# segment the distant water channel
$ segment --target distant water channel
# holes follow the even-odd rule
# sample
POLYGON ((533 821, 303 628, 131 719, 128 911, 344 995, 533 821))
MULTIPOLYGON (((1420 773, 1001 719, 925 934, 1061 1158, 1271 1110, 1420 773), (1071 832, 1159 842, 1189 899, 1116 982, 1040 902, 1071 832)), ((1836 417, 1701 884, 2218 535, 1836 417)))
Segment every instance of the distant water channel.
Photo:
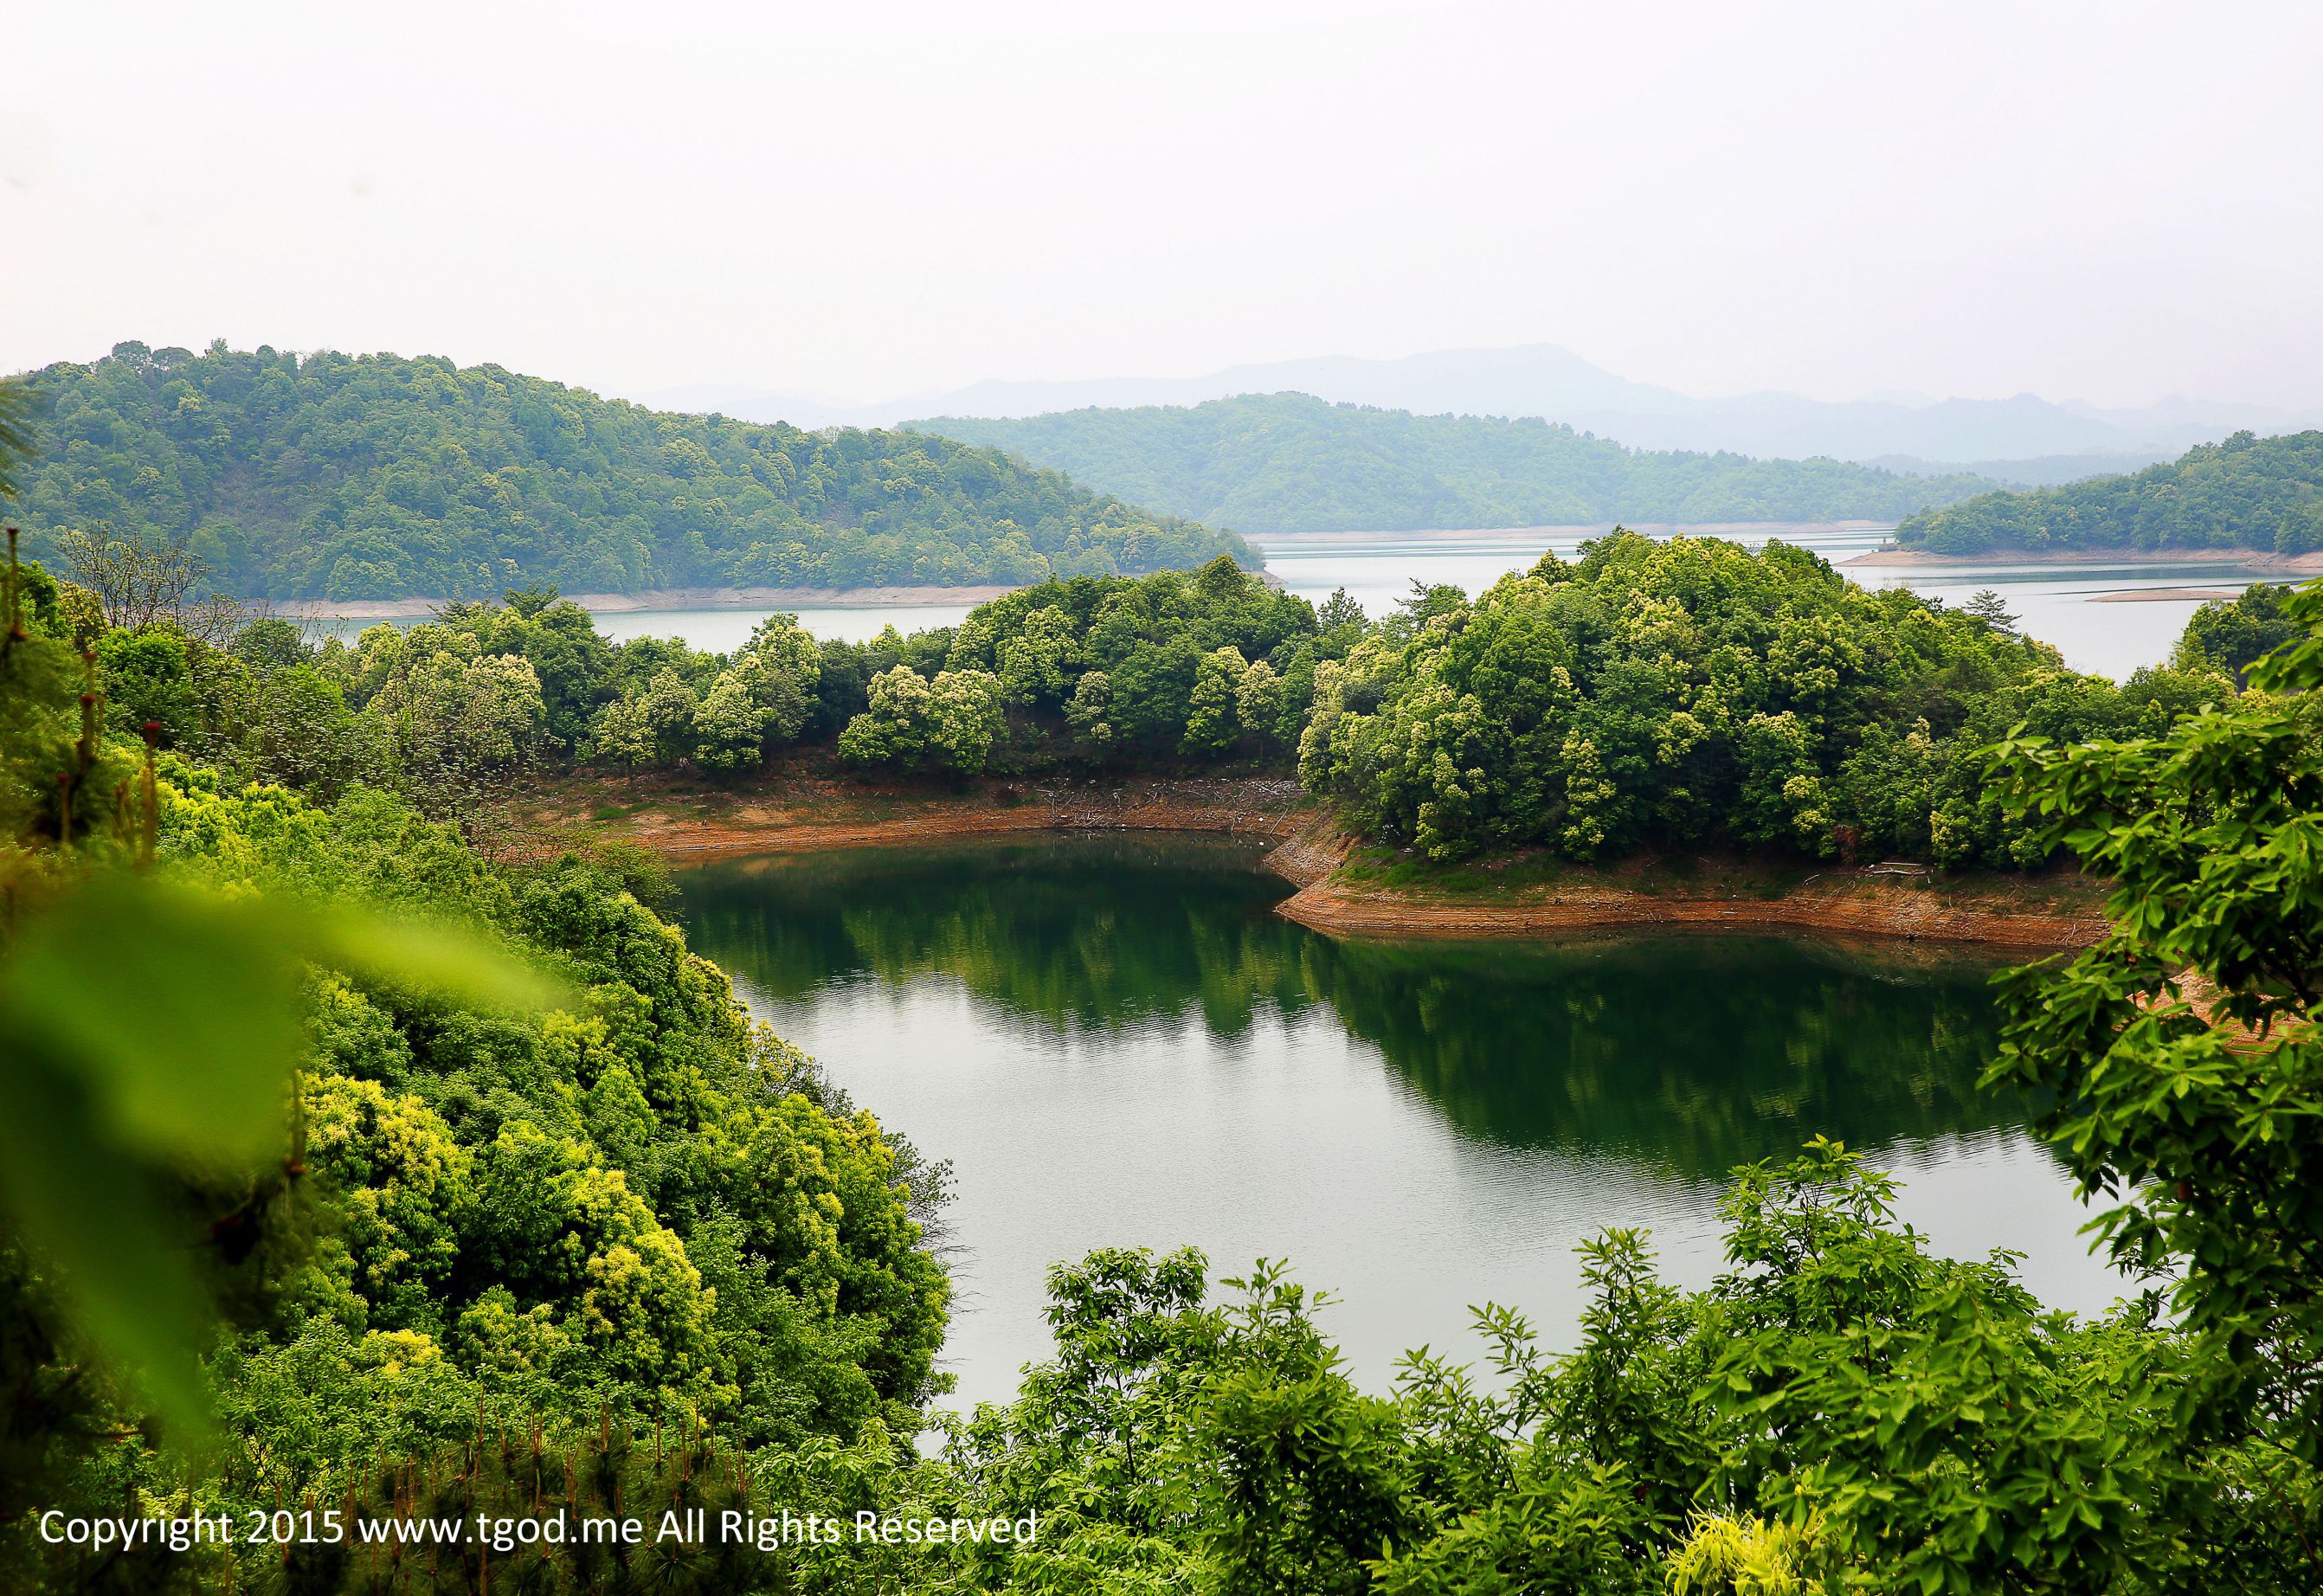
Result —
MULTIPOLYGON (((2031 566, 1856 567, 1845 573, 1868 587, 1906 586, 1957 604, 1982 587, 2000 591, 2029 634, 2057 645, 2071 666, 2119 678, 2166 658, 2200 601, 2097 601, 2106 595, 2177 588, 2235 592, 2267 573, 2229 564, 2191 561, 2104 568, 2087 565, 2031 566)), ((1549 548, 1570 557, 1584 535, 1566 530, 1515 530, 1333 534, 1266 540, 1266 569, 1289 589, 1319 602, 1344 587, 1375 617, 1409 594, 1412 582, 1457 585, 1474 594, 1511 571, 1525 569, 1549 548)), ((597 625, 618 641, 642 636, 678 637, 694 647, 723 653, 739 647, 767 611, 743 608, 600 612, 597 625)), ((807 608, 797 611, 803 625, 816 637, 863 642, 891 624, 903 632, 958 624, 969 612, 967 605, 807 608)), ((1773 533, 1839 562, 1878 547, 1887 535, 1883 528, 1784 527, 1773 533)), ((370 623, 318 616, 308 623, 313 635, 353 637, 370 623)), ((1756 547, 1770 532, 1759 527, 1713 532, 1756 547)))
MULTIPOLYGON (((2165 661, 2200 600, 2097 601, 2106 596, 2176 587, 2236 592, 2268 574, 2210 559, 2093 568, 2089 564, 1949 564, 1943 567, 1853 567, 1846 574, 1868 588, 1914 588, 1955 605, 1979 588, 1997 588, 2029 634, 2059 647, 2073 668, 2122 679, 2139 666, 2165 661)), ((1548 551, 1571 556, 1584 535, 1571 529, 1533 527, 1505 532, 1344 532, 1265 539, 1266 568, 1284 586, 1319 603, 1343 587, 1374 617, 1409 595, 1413 583, 1450 583, 1476 593, 1548 551)), ((676 637, 697 647, 727 654, 745 645, 766 609, 636 609, 597 613, 597 626, 617 642, 641 637, 676 637)), ((807 632, 860 644, 891 625, 898 632, 957 626, 969 615, 968 604, 894 604, 857 609, 837 606, 796 611, 807 632)), ((1704 530, 1753 546, 1779 536, 1835 562, 1872 551, 1887 538, 1887 528, 1807 527, 1704 530)), ((351 638, 374 622, 317 615, 306 624, 312 635, 351 638)))
MULTIPOLYGON (((1999 592, 2026 634, 2056 645, 2072 667, 2123 679, 2138 668, 2164 663, 2201 600, 2119 600, 2111 596, 2178 588, 2234 593, 2270 574, 2232 563, 2190 560, 2103 567, 2084 564, 2040 565, 1962 564, 1920 567, 1846 567, 1842 573, 1867 588, 1906 587, 1956 605, 1985 587, 1999 592)), ((1320 599, 1343 585, 1373 614, 1409 593, 1411 580, 1457 584, 1473 592, 1535 562, 1547 548, 1570 558, 1582 539, 1579 534, 1538 530, 1333 535, 1270 540, 1265 546, 1268 569, 1292 591, 1320 599)), ((1890 529, 1801 526, 1770 533, 1839 564, 1879 547, 1890 529)), ((1770 529, 1758 527, 1713 533, 1755 547, 1766 541, 1770 529)))
POLYGON ((2051 1305, 2094 1311, 2123 1291, 2074 1233, 2088 1216, 2010 1105, 1975 1088, 1996 1030, 1984 966, 1752 937, 1401 945, 1334 940, 1271 913, 1287 890, 1243 844, 1204 838, 1057 838, 745 860, 684 872, 680 914, 696 948, 728 969, 757 1014, 817 1057, 858 1102, 956 1170, 963 1299, 946 1348, 960 1405, 1007 1397, 1022 1363, 1047 1355, 1042 1280, 1048 1265, 1102 1246, 1202 1247, 1225 1276, 1262 1256, 1291 1260, 1303 1281, 1339 1295, 1325 1320, 1365 1383, 1384 1385, 1400 1352, 1425 1344, 1474 1354, 1466 1306, 1493 1300, 1524 1310, 1555 1344, 1566 1345, 1581 1303, 1575 1243, 1608 1225, 1650 1226, 1667 1279, 1699 1285, 1720 1268, 1715 1206, 1726 1170, 1826 1133, 1868 1151, 1905 1179, 1903 1215, 1954 1255, 2019 1250, 2028 1281, 2051 1305))

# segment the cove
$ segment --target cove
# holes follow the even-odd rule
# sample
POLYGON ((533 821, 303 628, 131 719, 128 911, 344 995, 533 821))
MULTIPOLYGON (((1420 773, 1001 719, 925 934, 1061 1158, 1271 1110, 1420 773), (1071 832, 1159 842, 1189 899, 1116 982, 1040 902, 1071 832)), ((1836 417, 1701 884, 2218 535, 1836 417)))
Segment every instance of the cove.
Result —
POLYGON ((1492 1300, 1527 1313, 1552 1345, 1566 1345, 1581 1303, 1575 1243, 1610 1225, 1649 1228, 1666 1280, 1700 1285, 1720 1270, 1717 1199, 1732 1165, 1788 1154, 1819 1133, 1868 1151, 1905 1181, 1900 1213, 1952 1255, 2020 1252, 2025 1280, 2050 1306, 2095 1311, 2126 1290, 2075 1233, 2089 1216, 2011 1104, 1975 1086, 1997 1033, 1987 963, 1764 937, 1683 936, 1559 942, 1335 940, 1272 913, 1290 888, 1262 868, 1258 848, 1223 838, 1070 836, 746 858, 681 872, 679 915, 695 949, 727 968, 756 1015, 819 1059, 858 1104, 955 1170, 959 1296, 946 1352, 959 1407, 1010 1396, 1021 1364, 1048 1354, 1042 1278, 1050 1263, 1105 1246, 1201 1247, 1218 1278, 1275 1257, 1338 1300, 1323 1316, 1365 1385, 1383 1387, 1401 1353, 1422 1344, 1471 1356, 1468 1306, 1492 1300))

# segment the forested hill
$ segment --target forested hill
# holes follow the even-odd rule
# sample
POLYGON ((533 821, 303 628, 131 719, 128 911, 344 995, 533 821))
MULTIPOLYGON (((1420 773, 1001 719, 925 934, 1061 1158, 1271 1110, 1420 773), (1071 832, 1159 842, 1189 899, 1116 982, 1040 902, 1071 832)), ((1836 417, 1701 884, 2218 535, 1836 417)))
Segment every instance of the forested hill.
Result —
POLYGON ((2130 474, 2028 491, 1988 493, 1914 516, 1898 527, 1898 540, 1941 554, 1970 553, 1997 548, 2034 550, 2079 548, 2200 549, 2251 548, 2296 554, 2323 546, 2323 430, 2261 438, 2243 431, 2218 444, 2198 445, 2179 459, 2130 474))
POLYGON ((1293 532, 1643 523, 1689 524, 1896 518, 1993 486, 1970 476, 1915 477, 1828 459, 1759 461, 1740 455, 1641 451, 1539 419, 1429 416, 1332 403, 1294 392, 1216 400, 1189 408, 1091 408, 1013 420, 944 417, 913 423, 919 430, 1001 447, 1124 498, 1253 536, 1293 532))
POLYGON ((1134 573, 1200 564, 1224 552, 1253 567, 1256 556, 1235 537, 1085 491, 1053 471, 1033 471, 995 451, 916 433, 798 428, 661 413, 490 365, 462 369, 441 358, 148 348, 130 342, 92 365, 58 364, 38 373, 37 463, 16 511, 38 555, 55 532, 109 522, 115 532, 188 536, 225 588, 247 595, 335 600, 479 596, 536 582, 582 593, 728 584, 843 588, 881 584, 1019 583, 1056 574, 1134 573))

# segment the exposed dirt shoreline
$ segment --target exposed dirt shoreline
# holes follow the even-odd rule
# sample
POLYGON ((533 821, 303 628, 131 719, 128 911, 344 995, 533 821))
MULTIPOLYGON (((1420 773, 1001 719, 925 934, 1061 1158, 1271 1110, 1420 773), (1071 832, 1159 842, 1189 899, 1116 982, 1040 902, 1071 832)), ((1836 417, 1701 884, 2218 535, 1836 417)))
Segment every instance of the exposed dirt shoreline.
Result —
POLYGON ((1787 933, 1982 947, 2020 954, 2079 949, 2100 937, 2107 922, 2094 904, 2046 901, 2047 894, 2005 885, 1961 888, 1924 877, 1881 874, 1876 869, 1838 869, 1771 895, 1722 890, 1649 892, 1603 881, 1587 881, 1526 895, 1468 902, 1352 885, 1328 875, 1307 883, 1277 910, 1290 918, 1335 935, 1405 938, 1524 938, 1624 931, 1787 933))
MULTIPOLYGON (((1545 541, 1566 541, 1598 537, 1610 533, 1617 523, 1608 522, 1464 527, 1347 529, 1244 534, 1246 539, 1261 548, 1304 549, 1405 537, 1530 537, 1545 541)), ((1683 534, 1695 536, 1771 536, 1804 533, 1890 531, 1897 525, 1894 519, 1844 519, 1816 521, 1761 521, 1741 520, 1678 523, 1625 521, 1617 524, 1647 535, 1683 534)))
MULTIPOLYGON (((598 834, 638 841, 675 863, 695 863, 723 857, 948 841, 1033 831, 1171 830, 1218 832, 1278 842, 1308 823, 1314 811, 1296 783, 1287 780, 1149 781, 1118 784, 990 783, 960 794, 858 786, 825 779, 793 777, 762 791, 681 803, 654 802, 598 830, 598 834)), ((609 795, 623 789, 606 783, 609 795)))
POLYGON ((1370 938, 1545 938, 1639 930, 1795 933, 1989 947, 2016 954, 2081 948, 2103 933, 2102 885, 2083 877, 1948 879, 1903 866, 1829 867, 1795 883, 1735 864, 1672 879, 1636 865, 1600 869, 1563 868, 1540 880, 1496 885, 1382 885, 1366 875, 1370 857, 1290 780, 1227 779, 1013 785, 996 782, 959 794, 863 789, 827 779, 794 777, 752 793, 648 802, 593 833, 637 841, 680 866, 742 856, 957 841, 1049 831, 1173 830, 1243 836, 1264 844, 1264 863, 1297 888, 1277 912, 1327 934, 1370 938))
MULTIPOLYGON (((593 613, 626 613, 681 609, 760 610, 971 605, 986 602, 1016 590, 1012 583, 956 586, 883 586, 833 590, 794 587, 703 587, 656 590, 629 593, 576 593, 562 595, 593 613)), ((434 614, 450 601, 427 597, 398 600, 290 600, 276 601, 282 614, 315 619, 418 619, 434 614)))
POLYGON ((2153 564, 2233 565, 2281 573, 2323 573, 2323 551, 2285 555, 2270 549, 2116 549, 2089 548, 2043 551, 1993 549, 1969 555, 1942 555, 1922 549, 1879 549, 1837 562, 1841 568, 1861 566, 1955 567, 1969 568, 2001 565, 2132 565, 2153 564))

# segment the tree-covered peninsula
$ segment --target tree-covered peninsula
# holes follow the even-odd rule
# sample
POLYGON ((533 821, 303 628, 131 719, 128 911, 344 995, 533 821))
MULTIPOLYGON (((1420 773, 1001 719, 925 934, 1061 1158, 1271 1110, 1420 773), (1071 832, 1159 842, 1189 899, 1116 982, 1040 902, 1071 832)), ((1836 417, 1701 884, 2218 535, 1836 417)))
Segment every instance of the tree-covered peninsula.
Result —
POLYGON ((491 365, 462 368, 445 359, 212 348, 204 353, 126 343, 91 365, 58 364, 32 374, 29 434, 38 452, 14 509, 36 555, 52 554, 55 535, 104 527, 116 536, 185 539, 225 589, 241 595, 339 601, 471 598, 537 582, 586 593, 723 586, 831 588, 1026 582, 1056 574, 1134 573, 1195 564, 1225 552, 1256 563, 1238 538, 1083 490, 1055 472, 1031 470, 993 450, 921 434, 799 428, 658 412, 491 365))
POLYGON ((2054 552, 2107 549, 2183 552, 2247 550, 2300 555, 2323 546, 2323 431, 2262 437, 2241 432, 2218 444, 2198 445, 2177 460, 2128 474, 2023 491, 1995 491, 1924 509, 1902 521, 1896 536, 1904 546, 1940 555, 1971 555, 1992 551, 2054 552))
POLYGON ((1828 459, 1759 460, 1734 454, 1639 450, 1537 418, 1415 415, 1283 393, 1219 399, 1189 408, 1088 408, 1023 419, 936 418, 914 424, 922 431, 996 447, 1129 500, 1252 536, 1354 529, 1391 530, 1638 523, 1688 524, 1892 518, 1983 491, 1992 484, 1970 475, 1916 476, 1828 459))
MULTIPOLYGON (((69 638, 88 650, 109 718, 124 736, 150 722, 160 744, 247 780, 392 788, 427 814, 486 835, 510 793, 537 770, 596 770, 732 791, 802 761, 848 775, 950 785, 973 776, 1295 774, 1354 831, 1442 862, 1536 849, 1574 862, 1707 848, 1802 860, 1901 855, 1950 867, 2031 869, 2055 852, 1988 782, 1982 750, 2019 725, 2067 741, 2153 730, 2205 703, 2228 701, 2256 646, 2212 636, 2231 616, 2205 612, 2175 664, 2116 683, 2076 672, 2005 619, 1897 590, 1864 591, 1808 550, 1620 532, 1471 594, 1430 587, 1376 618, 1341 595, 1318 607, 1218 559, 1198 572, 1046 580, 977 608, 960 626, 851 642, 815 638, 779 614, 729 654, 647 637, 614 644, 579 606, 540 589, 446 606, 427 622, 315 644, 279 618, 205 631, 203 618, 150 614, 136 592, 31 574, 69 638)), ((133 550, 91 561, 82 544, 79 573, 100 584, 137 565, 133 550)))

